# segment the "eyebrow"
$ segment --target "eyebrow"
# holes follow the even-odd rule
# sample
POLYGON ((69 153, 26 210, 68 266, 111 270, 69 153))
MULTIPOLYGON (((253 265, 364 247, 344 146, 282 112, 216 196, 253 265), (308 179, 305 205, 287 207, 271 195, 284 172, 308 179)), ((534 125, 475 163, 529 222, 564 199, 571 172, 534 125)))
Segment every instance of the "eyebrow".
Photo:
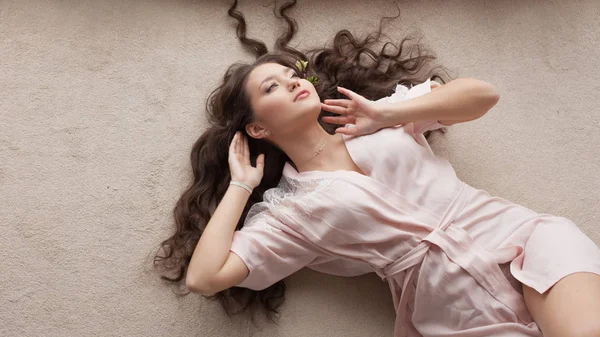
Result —
MULTIPOLYGON (((259 84, 258 88, 260 91, 260 89, 265 82, 273 78, 273 76, 268 76, 259 84)), ((285 74, 291 70, 293 70, 292 68, 287 67, 285 67, 282 73, 285 74)))

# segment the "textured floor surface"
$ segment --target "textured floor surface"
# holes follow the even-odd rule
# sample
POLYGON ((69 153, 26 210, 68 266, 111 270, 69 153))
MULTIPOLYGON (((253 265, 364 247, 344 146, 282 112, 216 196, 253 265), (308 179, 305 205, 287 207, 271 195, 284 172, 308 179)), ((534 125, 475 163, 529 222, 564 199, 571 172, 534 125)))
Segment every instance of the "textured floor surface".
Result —
MULTIPOLYGON (((394 313, 388 287, 374 273, 355 278, 332 277, 304 269, 289 278, 287 300, 278 326, 251 327, 243 318, 228 319, 218 305, 193 294, 179 299, 146 269, 148 252, 172 231, 172 207, 190 177, 189 150, 204 128, 204 104, 209 92, 219 83, 227 66, 236 61, 253 61, 236 39, 234 20, 226 15, 231 1, 31 1, 1 0, 0 5, 0 207, 2 274, 0 281, 0 336, 354 336, 392 336, 394 313)), ((462 181, 540 212, 564 216, 576 222, 595 242, 600 243, 600 66, 600 2, 596 1, 399 1, 404 14, 385 29, 396 40, 418 28, 439 59, 457 77, 474 77, 495 84, 502 98, 482 119, 452 126, 446 134, 432 135, 434 151, 451 161, 462 181)), ((312 1, 302 1, 290 12, 301 27, 291 46, 314 47, 328 43, 337 31, 345 27, 356 33, 376 30, 380 16, 396 11, 391 1, 312 1)), ((249 22, 248 35, 264 40, 270 48, 283 25, 261 1, 242 1, 240 7, 249 22)))

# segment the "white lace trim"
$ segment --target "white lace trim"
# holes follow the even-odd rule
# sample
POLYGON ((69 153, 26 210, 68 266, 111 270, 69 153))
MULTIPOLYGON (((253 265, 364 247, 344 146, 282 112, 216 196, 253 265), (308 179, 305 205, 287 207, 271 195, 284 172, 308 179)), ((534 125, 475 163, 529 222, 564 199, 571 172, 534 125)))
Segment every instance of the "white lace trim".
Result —
POLYGON ((307 179, 297 180, 288 176, 282 175, 277 187, 268 189, 263 196, 263 201, 253 204, 246 217, 244 224, 249 226, 255 223, 266 226, 270 231, 272 227, 277 227, 277 221, 271 221, 271 226, 268 226, 269 218, 282 218, 278 214, 285 212, 291 207, 286 207, 288 202, 294 204, 305 210, 311 209, 306 202, 308 195, 319 191, 330 185, 334 178, 329 177, 323 178, 307 179))

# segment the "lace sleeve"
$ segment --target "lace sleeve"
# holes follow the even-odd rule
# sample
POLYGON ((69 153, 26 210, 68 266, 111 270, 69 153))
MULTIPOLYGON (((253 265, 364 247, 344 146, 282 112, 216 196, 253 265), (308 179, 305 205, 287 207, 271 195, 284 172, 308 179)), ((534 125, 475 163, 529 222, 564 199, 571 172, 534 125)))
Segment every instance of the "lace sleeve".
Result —
POLYGON ((300 196, 316 191, 328 185, 329 180, 323 180, 312 182, 298 182, 292 179, 282 178, 278 186, 267 190, 263 196, 264 200, 255 204, 250 208, 243 226, 240 230, 234 232, 231 251, 240 257, 247 266, 250 272, 246 279, 236 286, 257 290, 262 290, 306 266, 316 259, 324 255, 323 251, 283 222, 292 221, 296 216, 290 205, 296 206, 295 210, 304 210, 300 196))
MULTIPOLYGON (((429 78, 424 82, 409 88, 400 84, 396 85, 395 93, 390 96, 379 99, 389 103, 397 102, 411 99, 431 92, 431 79, 429 78)), ((449 126, 440 123, 436 120, 422 120, 409 123, 406 124, 405 129, 413 133, 423 133, 429 130, 433 130, 443 128, 449 126)))

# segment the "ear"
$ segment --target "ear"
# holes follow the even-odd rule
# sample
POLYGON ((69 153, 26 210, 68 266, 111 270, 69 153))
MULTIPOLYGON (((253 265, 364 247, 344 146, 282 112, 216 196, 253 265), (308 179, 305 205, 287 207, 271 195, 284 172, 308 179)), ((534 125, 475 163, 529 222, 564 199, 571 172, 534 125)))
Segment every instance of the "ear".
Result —
POLYGON ((266 128, 258 124, 254 123, 250 123, 246 125, 245 129, 248 135, 256 139, 261 139, 265 137, 266 128))

